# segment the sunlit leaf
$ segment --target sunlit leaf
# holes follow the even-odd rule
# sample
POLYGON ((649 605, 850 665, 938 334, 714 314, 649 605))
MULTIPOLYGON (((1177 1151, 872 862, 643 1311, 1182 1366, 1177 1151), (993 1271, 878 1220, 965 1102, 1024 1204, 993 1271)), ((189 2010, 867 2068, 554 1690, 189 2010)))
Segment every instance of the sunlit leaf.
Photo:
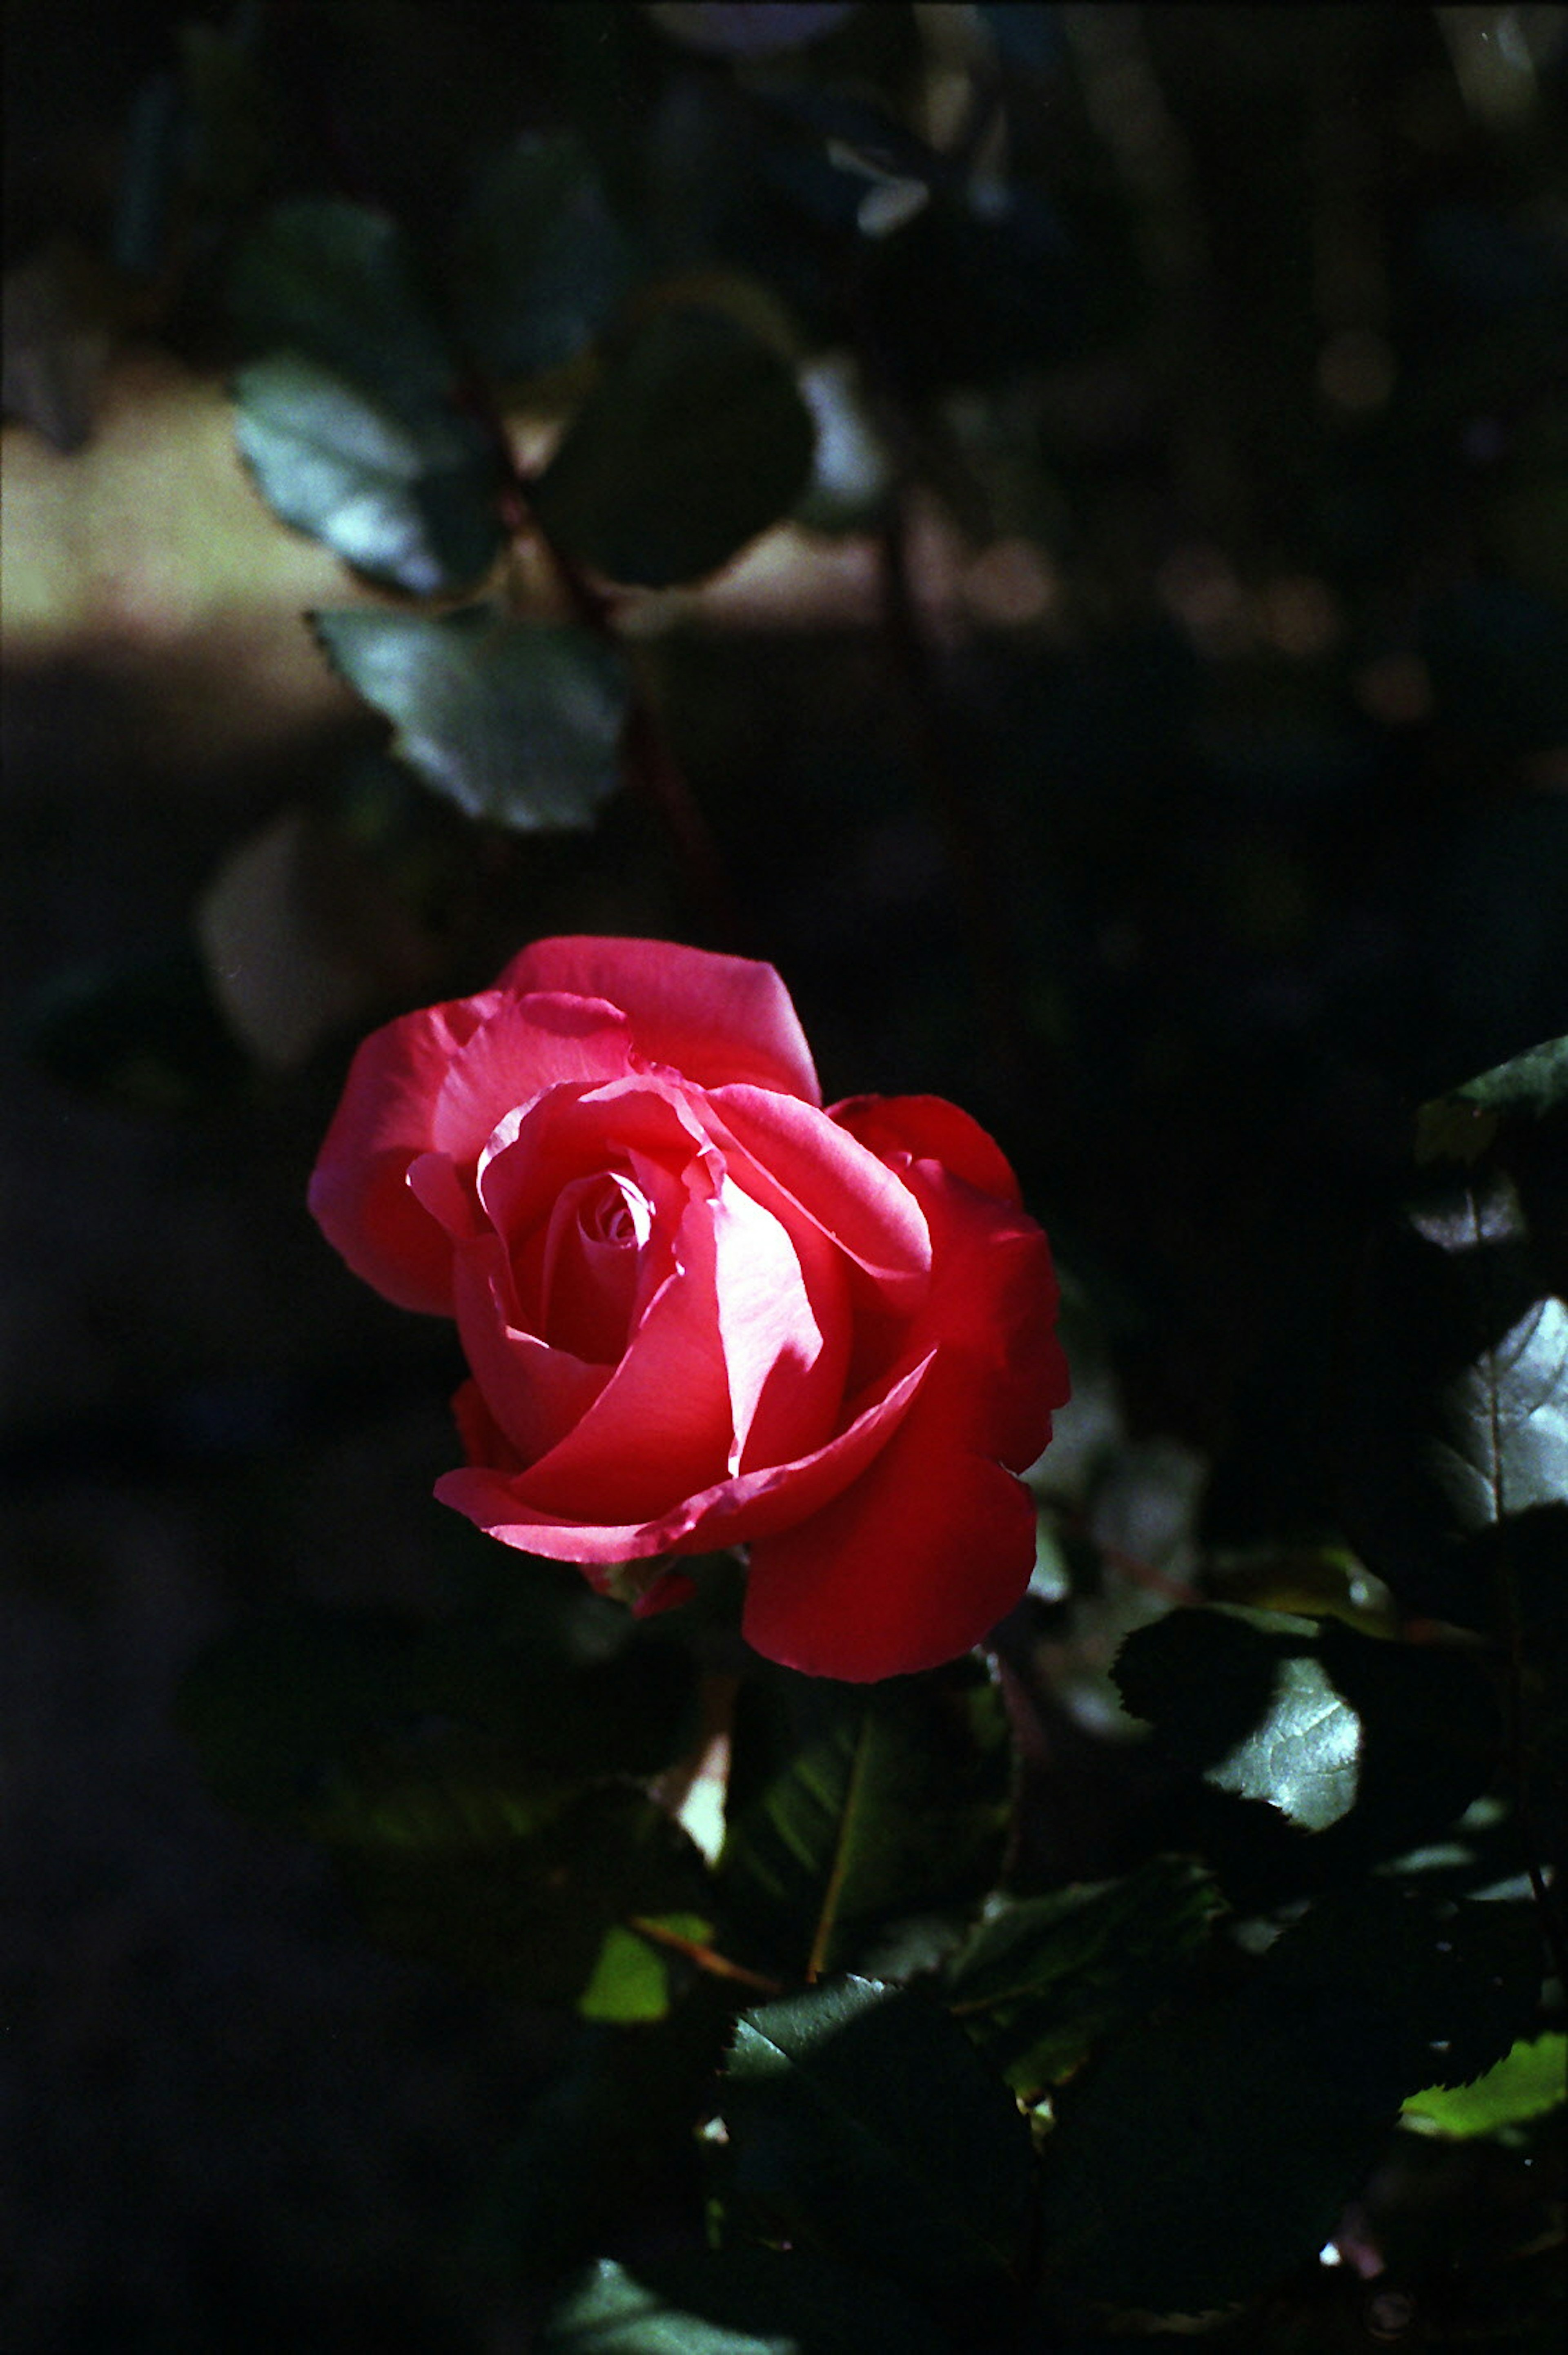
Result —
POLYGON ((999 2068, 1015 2092, 1029 2098, 1065 2078, 1110 2031, 1129 2024, 1179 1994, 1191 1961, 1206 1945, 1220 1901, 1212 1883, 1196 1865, 1174 1859, 1156 1861, 1120 1881, 997 1902, 954 1959, 945 1975, 945 1999, 991 2065, 999 2068))
POLYGON ((614 352, 548 467, 530 488, 533 506, 547 529, 574 559, 614 580, 660 588, 712 572, 795 506, 809 478, 816 431, 787 360, 738 322, 720 312, 691 308, 656 312, 614 352))
POLYGON ((1362 1635, 1340 1621, 1229 1608, 1175 1611, 1127 1638, 1113 1671, 1127 1707, 1155 1726, 1164 1748, 1219 1792, 1265 1805, 1314 1840, 1318 1862, 1346 1864, 1390 1854, 1447 1826, 1488 1785, 1497 1764, 1499 1727, 1495 1694, 1483 1668, 1467 1652, 1404 1645, 1362 1635))
POLYGON ((1550 2031, 1539 2037, 1516 2042, 1500 2061, 1469 2084, 1457 2087, 1434 2086, 1414 2094, 1404 2102, 1403 2117, 1420 2127, 1457 2139, 1482 2136, 1544 2115, 1562 2106, 1568 2096, 1568 2039, 1562 2031, 1550 2031))
POLYGON ((742 1698, 736 1732, 730 1824, 718 1877, 727 1925, 743 1951, 780 1973, 831 1969, 859 1956, 868 1937, 900 1916, 975 1900, 991 1886, 1001 1865, 1011 1785, 1010 1742, 1000 1696, 980 1665, 965 1660, 938 1674, 862 1688, 781 1675, 756 1679, 742 1698))
POLYGON ((465 346, 485 368, 502 378, 523 377, 575 359, 603 326, 629 282, 633 261, 628 241, 611 212, 590 155, 572 132, 526 133, 490 164, 481 178, 459 228, 455 255, 455 291, 465 346))
POLYGON ((472 816, 523 831, 585 826, 619 783, 618 749, 629 698, 625 670, 619 650, 580 627, 515 623, 496 604, 482 602, 436 617, 351 608, 316 613, 312 623, 333 664, 363 698, 395 724, 394 750, 427 782, 472 816))
POLYGON ((432 405, 407 420, 312 359, 280 351, 241 368, 235 378, 236 439, 262 494, 280 518, 324 541, 360 571, 421 596, 462 588, 487 569, 500 543, 492 459, 478 430, 453 412, 432 405))
POLYGON ((646 2261, 633 2267, 604 2259, 552 2308, 537 2343, 539 2355, 862 2355, 882 2346, 908 2355, 943 2355, 952 2343, 895 2285, 813 2254, 730 2248, 711 2253, 646 2261))
POLYGON ((848 1977, 747 2012, 738 2025, 721 2098, 736 2198, 749 2219, 795 2244, 871 2268, 933 2295, 997 2285, 1015 2261, 1030 2188, 1030 2147, 1027 2126, 1003 2084, 980 2062, 961 2029, 923 1995, 848 1977))

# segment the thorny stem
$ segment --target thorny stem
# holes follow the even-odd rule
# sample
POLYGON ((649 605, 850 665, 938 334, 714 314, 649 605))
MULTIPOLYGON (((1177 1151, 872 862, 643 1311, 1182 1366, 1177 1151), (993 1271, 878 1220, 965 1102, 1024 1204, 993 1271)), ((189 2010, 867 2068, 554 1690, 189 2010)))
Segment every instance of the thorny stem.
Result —
POLYGON ((636 1915, 628 1918, 628 1926, 646 1939, 678 1952, 709 1975, 746 1987, 772 1998, 784 1993, 782 1983, 735 1962, 699 1941, 688 1937, 653 1918, 636 1915))

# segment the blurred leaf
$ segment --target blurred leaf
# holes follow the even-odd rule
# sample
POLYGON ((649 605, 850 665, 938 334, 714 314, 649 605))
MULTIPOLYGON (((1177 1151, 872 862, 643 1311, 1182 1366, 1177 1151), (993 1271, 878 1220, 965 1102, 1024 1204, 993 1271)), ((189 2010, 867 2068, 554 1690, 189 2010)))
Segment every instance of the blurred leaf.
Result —
POLYGON ((1494 1145, 1501 1124, 1528 1115, 1538 1119, 1568 1106, 1568 1037, 1545 1042, 1449 1092, 1421 1105, 1417 1117, 1416 1158, 1421 1163, 1447 1158, 1472 1164, 1494 1145))
POLYGON ((1389 1883, 1371 1882, 1318 1906, 1271 1947, 1245 1983, 1179 2016, 1133 2030, 1060 2094, 1046 2149, 1045 2262, 1067 2287, 1090 2299, 1163 2312, 1200 2313, 1246 2296, 1319 2250, 1416 2083, 1445 2044, 1455 2069, 1506 2046, 1536 2009, 1541 1968, 1532 1924, 1518 1906, 1425 1904, 1389 1883))
POLYGON ((586 826, 620 782, 618 751, 629 692, 620 650, 582 628, 517 623, 488 601, 433 617, 356 608, 317 612, 312 623, 334 666, 364 698, 395 723, 394 749, 421 777, 471 816, 524 831, 586 826))
POLYGON ((481 433, 453 410, 432 404, 407 418, 314 360, 285 350, 241 367, 235 378, 236 439, 262 495, 281 519, 325 542, 359 571, 424 597, 465 587, 488 568, 501 542, 495 495, 495 464, 481 433))
POLYGON ((530 486, 530 501, 546 528, 573 559, 616 581, 660 588, 710 574, 795 506, 809 480, 815 434, 811 416, 786 359, 734 319, 719 312, 692 308, 658 311, 614 351, 547 469, 530 486))
POLYGON ((249 1076, 248 1058, 218 1010, 201 954, 192 940, 147 956, 65 969, 34 990, 16 1012, 16 1032, 24 1054, 51 1076, 141 1112, 181 1114, 208 1109, 229 1097, 249 1076))
POLYGON ((1496 1768, 1500 1733, 1497 1700, 1484 1668, 1469 1653, 1371 1638, 1339 1621, 1221 1608, 1175 1611, 1126 1639, 1114 1671, 1127 1707, 1154 1725, 1166 1750, 1218 1791, 1265 1804, 1314 1840, 1318 1859, 1343 1865, 1388 1855, 1449 1825, 1488 1784, 1496 1768))
POLYGON ((721 2096, 735 2194, 747 2222, 798 2245, 874 2269, 932 2296, 1000 2288, 1018 2254, 1029 2193, 1031 2165, 1029 2128, 1004 2086, 978 2060, 962 2030, 921 1993, 848 1977, 745 2013, 738 2024, 721 2096))
POLYGON ((412 423, 443 405, 455 379, 455 358, 425 294, 404 234, 390 218, 369 208, 336 199, 300 198, 276 207, 239 251, 229 282, 229 303, 237 325, 253 354, 289 351, 361 391, 374 404, 412 423))
POLYGON ((1568 2036, 1552 2030, 1532 2040, 1517 2041, 1499 2062, 1467 2085, 1455 2088, 1434 2085, 1408 2097, 1402 2113, 1407 2121, 1456 2139, 1484 2135, 1549 2114, 1568 2099, 1568 2036))
POLYGON ((525 133, 487 166, 458 229, 454 264, 458 315, 467 347, 488 370, 503 379, 527 376, 575 359, 601 329, 631 281, 630 244, 611 212, 590 155, 571 131, 525 133))
POLYGON ((832 1969, 864 1952, 865 1941, 901 1915, 975 1901, 993 1884, 1002 1862, 1011 1790, 1011 1742, 1000 1695, 979 1663, 967 1659, 938 1673, 859 1688, 777 1673, 752 1680, 742 1692, 734 1738, 729 1829, 717 1876, 728 1935, 741 1951, 783 1975, 832 1969))
POLYGON ((300 1604, 242 1623, 200 1653, 181 1682, 176 1720, 200 1754, 205 1775, 224 1803, 249 1816, 300 1830, 322 1789, 373 1746, 395 1741, 432 1721, 504 1742, 512 1759, 562 1772, 655 1774, 669 1764, 697 1738, 696 1677, 689 1653, 649 1629, 598 1659, 576 1657, 535 1618, 510 1631, 487 1615, 421 1626, 389 1612, 300 1604))
POLYGON ((1156 1860, 1119 1881, 1002 1902, 983 1920, 946 1970, 945 1998, 984 2056, 1020 2097, 1030 2098, 1069 2076, 1104 2037, 1173 1998, 1192 1959, 1206 1946, 1220 1902, 1212 1881, 1195 1863, 1175 1859, 1156 1860))
POLYGON ((369 1934, 396 1951, 460 1970, 521 2001, 579 2005, 592 1987, 595 2019, 662 2017, 690 1967, 667 1947, 648 1945, 664 1982, 659 1994, 645 1968, 628 1969, 629 1918, 709 1913, 701 1854, 670 1817, 632 1784, 602 1780, 585 1785, 515 1762, 500 1747, 435 1732, 361 1764, 311 1807, 307 1828, 333 1856, 369 1934))
POLYGON ((866 2355, 869 2349, 895 2347, 905 2355, 942 2355, 951 2342, 898 2287, 815 2254, 736 2248, 647 2261, 632 2269, 604 2259, 550 2310, 538 2342, 538 2355, 866 2355))

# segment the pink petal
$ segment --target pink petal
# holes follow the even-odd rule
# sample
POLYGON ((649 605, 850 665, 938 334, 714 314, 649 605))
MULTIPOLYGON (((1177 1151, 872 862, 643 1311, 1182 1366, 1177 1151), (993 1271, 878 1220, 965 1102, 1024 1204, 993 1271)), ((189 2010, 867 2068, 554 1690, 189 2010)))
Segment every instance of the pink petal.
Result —
POLYGON ((578 997, 539 994, 506 997, 453 1060, 437 1101, 432 1142, 459 1166, 475 1163, 503 1115, 529 1104, 554 1086, 619 1078, 629 1070, 627 1026, 613 1006, 578 997))
POLYGON ((795 1463, 757 1468, 720 1482, 650 1520, 606 1524, 539 1509, 531 1499, 529 1476, 504 1463, 492 1469, 475 1465, 441 1476, 434 1490, 439 1500, 464 1513, 497 1540, 537 1554, 585 1565, 643 1558, 663 1552, 689 1553, 718 1549, 748 1538, 766 1536, 819 1510, 865 1470, 907 1414, 929 1370, 929 1359, 909 1370, 866 1403, 849 1428, 795 1463))
POLYGON ((880 1157, 898 1167, 911 1159, 931 1159, 980 1191, 1018 1208, 1021 1200, 1016 1178, 1001 1149, 971 1116, 945 1100, 930 1096, 899 1097, 859 1096, 831 1106, 828 1115, 880 1157))
POLYGON ((735 1151, 745 1157, 732 1168, 739 1184, 794 1228, 807 1220, 869 1276, 882 1307, 906 1311, 921 1295, 931 1266, 931 1243, 923 1212, 907 1185, 846 1130, 808 1104, 756 1088, 736 1085, 714 1090, 708 1098, 710 1128, 728 1160, 735 1151))
POLYGON ((716 1252, 715 1287, 720 1336, 730 1387, 733 1433, 729 1471, 799 1457, 827 1440, 837 1421, 848 1354, 849 1311, 837 1259, 807 1227, 812 1283, 791 1235, 778 1220, 726 1178, 713 1209, 716 1252))
POLYGON ((772 965, 656 941, 580 936, 537 941, 506 968, 499 986, 517 991, 557 991, 607 1001, 628 1015, 637 1054, 709 1088, 737 1081, 787 1092, 819 1106, 820 1091, 808 1046, 786 989, 772 965))
POLYGON ((432 1313, 451 1314, 450 1240, 405 1184, 410 1163, 433 1146, 437 1101, 454 1059, 500 1001, 491 993, 411 1013, 370 1034, 358 1048, 309 1186, 308 1204, 323 1231, 354 1272, 400 1305, 432 1313))
POLYGON ((1024 1486, 996 1462, 953 1444, 957 1376, 938 1367, 902 1423, 860 1478, 816 1515, 752 1545, 742 1633, 763 1656, 807 1674, 863 1682, 936 1666, 971 1648, 1020 1600, 1035 1560, 1035 1508, 1024 1486))
POLYGON ((453 1272, 454 1307, 464 1348, 476 1388, 493 1424, 523 1465, 544 1455, 577 1427, 607 1385, 610 1369, 550 1346, 517 1324, 511 1297, 510 1271, 504 1246, 494 1236, 481 1236, 456 1251, 453 1272))

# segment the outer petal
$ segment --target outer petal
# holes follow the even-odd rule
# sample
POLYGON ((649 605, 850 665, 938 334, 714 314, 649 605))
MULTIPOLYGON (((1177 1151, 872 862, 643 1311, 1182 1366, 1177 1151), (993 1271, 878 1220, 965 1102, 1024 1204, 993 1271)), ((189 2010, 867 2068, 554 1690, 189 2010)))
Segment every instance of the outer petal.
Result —
POLYGON ((910 1414, 862 1476, 821 1512, 753 1545, 743 1633, 764 1656, 807 1672, 860 1681, 931 1667, 970 1648, 1023 1594, 1034 1561, 1034 1506, 1014 1474, 1032 1464, 1049 1439, 1051 1411, 1068 1396, 1067 1363, 1052 1331, 1057 1291, 1045 1235, 1028 1217, 922 1160, 907 1174, 930 1219, 933 1249, 933 1289, 910 1337, 912 1348, 936 1348, 935 1363, 910 1414))
POLYGON ((627 1013, 637 1052, 709 1088, 738 1081, 794 1094, 818 1107, 822 1099, 810 1051, 787 991, 772 965, 656 941, 578 936, 541 940, 526 948, 504 971, 498 986, 508 990, 564 992, 606 1001, 627 1013))
POLYGON ((883 1097, 869 1095, 844 1100, 829 1109, 829 1117, 891 1167, 903 1167, 912 1159, 932 1159, 978 1190, 1017 1208, 1022 1201, 1016 1178, 1001 1149, 972 1116, 944 1099, 929 1096, 883 1097))
POLYGON ((763 1656, 805 1673, 862 1682, 923 1669, 954 1658, 976 1644, 1024 1594, 1035 1561, 1035 1508, 1023 1484, 996 1463, 953 1444, 956 1379, 939 1369, 891 1439, 860 1478, 824 1510, 780 1534, 752 1542, 742 1633, 763 1656))
POLYGON ((611 1004, 541 993, 504 998, 453 1060, 435 1107, 432 1143, 459 1166, 474 1164, 502 1117, 560 1084, 601 1082, 624 1077, 629 1070, 627 1027, 624 1017, 611 1004))
POLYGON ((326 1236, 354 1272, 400 1305, 432 1313, 452 1313, 450 1241, 439 1223, 407 1189, 410 1162, 433 1147, 437 1100, 455 1059, 501 1000, 492 992, 406 1015, 371 1034, 359 1046, 309 1185, 308 1205, 326 1236))
POLYGON ((906 1312, 923 1293, 932 1262, 932 1244, 923 1209, 905 1181, 827 1114, 790 1098, 749 1086, 730 1086, 709 1092, 709 1123, 740 1183, 794 1228, 804 1219, 815 1226, 869 1278, 880 1307, 906 1312))
POLYGON ((530 1501, 528 1475, 490 1465, 517 1463, 503 1437, 499 1458, 490 1452, 494 1425, 469 1403, 459 1416, 465 1440, 488 1461, 440 1477, 434 1495, 502 1541, 537 1554, 585 1565, 643 1558, 662 1552, 694 1553, 771 1533, 818 1510, 858 1477, 889 1441, 917 1398, 933 1360, 914 1366, 865 1401, 851 1425, 830 1442, 794 1463, 746 1472, 723 1481, 646 1522, 591 1523, 539 1508, 530 1501))

